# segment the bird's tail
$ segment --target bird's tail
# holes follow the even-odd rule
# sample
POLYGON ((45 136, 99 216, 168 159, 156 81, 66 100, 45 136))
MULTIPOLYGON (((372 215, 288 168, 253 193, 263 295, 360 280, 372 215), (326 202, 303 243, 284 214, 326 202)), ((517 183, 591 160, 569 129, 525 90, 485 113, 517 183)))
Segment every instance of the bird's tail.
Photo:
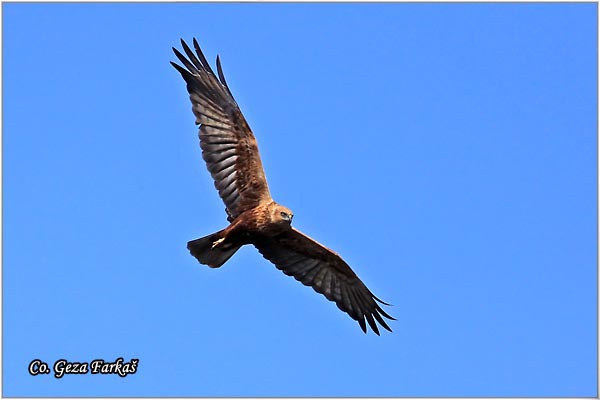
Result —
POLYGON ((217 268, 223 265, 241 246, 232 244, 221 240, 224 238, 223 231, 219 231, 210 235, 194 240, 188 242, 187 247, 191 254, 201 263, 207 265, 212 268, 217 268))

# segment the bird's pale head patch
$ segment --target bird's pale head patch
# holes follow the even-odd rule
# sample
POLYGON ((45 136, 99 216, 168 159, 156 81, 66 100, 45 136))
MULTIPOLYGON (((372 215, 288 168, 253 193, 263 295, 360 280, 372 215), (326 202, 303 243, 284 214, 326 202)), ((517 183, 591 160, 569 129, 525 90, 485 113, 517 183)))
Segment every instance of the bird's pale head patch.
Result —
POLYGON ((273 209, 272 219, 274 222, 285 223, 289 225, 291 225, 291 224, 293 217, 293 212, 288 208, 284 206, 278 205, 280 204, 275 204, 275 207, 273 209))

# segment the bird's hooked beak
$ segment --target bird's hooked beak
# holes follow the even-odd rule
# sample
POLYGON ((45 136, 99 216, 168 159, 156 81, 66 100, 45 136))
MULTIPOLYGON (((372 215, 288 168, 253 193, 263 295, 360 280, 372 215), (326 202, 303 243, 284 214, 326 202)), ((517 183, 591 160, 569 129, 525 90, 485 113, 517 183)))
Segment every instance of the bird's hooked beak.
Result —
POLYGON ((289 213, 285 213, 285 215, 282 215, 284 220, 291 224, 292 223, 293 215, 294 214, 289 213))

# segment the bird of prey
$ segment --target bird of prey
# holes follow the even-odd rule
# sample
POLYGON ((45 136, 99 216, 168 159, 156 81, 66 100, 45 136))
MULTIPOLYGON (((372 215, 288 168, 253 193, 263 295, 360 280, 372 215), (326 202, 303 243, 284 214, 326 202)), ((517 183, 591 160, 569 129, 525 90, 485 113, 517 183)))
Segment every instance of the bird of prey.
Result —
POLYGON ((212 176, 216 188, 225 205, 229 226, 213 234, 188 242, 187 247, 192 255, 201 263, 213 268, 221 267, 242 245, 253 244, 262 255, 284 273, 319 292, 359 323, 363 331, 367 332, 366 322, 378 336, 379 331, 376 321, 384 328, 391 331, 384 318, 394 319, 381 308, 380 304, 388 305, 373 294, 339 255, 291 226, 293 215, 291 210, 277 203, 272 199, 263 169, 255 137, 239 108, 226 82, 218 55, 216 61, 218 79, 199 47, 195 38, 193 42, 195 54, 185 42, 180 40, 187 58, 174 47, 173 51, 184 67, 170 62, 181 74, 186 83, 199 131, 200 146, 203 158, 212 176))

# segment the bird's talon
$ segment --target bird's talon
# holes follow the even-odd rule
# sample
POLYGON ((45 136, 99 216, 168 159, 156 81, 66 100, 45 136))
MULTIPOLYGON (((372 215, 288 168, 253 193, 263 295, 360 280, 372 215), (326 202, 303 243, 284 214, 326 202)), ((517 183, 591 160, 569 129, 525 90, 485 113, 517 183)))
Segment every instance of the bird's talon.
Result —
POLYGON ((217 241, 213 242, 212 247, 213 249, 218 246, 218 245, 224 241, 224 238, 220 238, 222 239, 218 239, 217 241))

